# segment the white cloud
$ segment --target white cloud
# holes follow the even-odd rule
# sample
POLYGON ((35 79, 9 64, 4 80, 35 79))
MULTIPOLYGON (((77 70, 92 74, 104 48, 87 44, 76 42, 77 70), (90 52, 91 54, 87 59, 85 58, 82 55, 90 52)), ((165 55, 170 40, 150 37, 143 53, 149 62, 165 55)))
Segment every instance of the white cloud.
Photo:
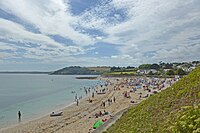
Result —
POLYGON ((118 58, 118 56, 116 55, 112 55, 111 58, 118 58))
POLYGON ((13 47, 6 43, 4 43, 0 42, 0 50, 8 50, 15 51, 17 49, 13 47))
MULTIPOLYGON (((200 59, 199 53, 200 49, 200 0, 189 0, 185 1, 179 0, 114 0, 102 0, 98 5, 89 8, 83 12, 78 16, 73 16, 71 13, 71 7, 68 2, 68 0, 14 0, 0 0, 0 8, 5 11, 16 16, 37 29, 41 33, 34 33, 27 30, 24 26, 8 20, 0 19, 0 39, 8 41, 7 44, 1 45, 0 43, 0 49, 9 50, 13 50, 15 55, 26 58, 38 59, 59 62, 66 61, 70 64, 80 64, 85 65, 99 63, 96 65, 126 65, 159 62, 160 60, 167 61, 179 61, 200 59), (114 53, 114 55, 99 58, 91 57, 84 57, 84 55, 87 51, 91 51, 96 54, 95 50, 97 42, 108 43, 117 48, 119 53, 114 53), (73 41, 73 44, 65 44, 59 43, 50 38, 48 35, 58 35, 73 41), (16 51, 23 48, 24 52, 23 55, 16 51), (81 56, 73 56, 81 54, 81 56)), ((13 55, 10 53, 6 54, 1 52, 1 57, 9 57, 13 55)))
POLYGON ((77 44, 82 45, 88 45, 93 44, 93 41, 91 37, 86 34, 87 35, 80 33, 81 32, 75 30, 72 25, 77 21, 77 18, 71 15, 70 12, 70 8, 68 4, 62 0, 43 0, 45 1, 37 0, 15 0, 13 3, 13 0, 1 0, 0 3, 0 7, 7 12, 9 12, 16 16, 32 25, 39 30, 42 34, 49 35, 59 35, 63 37, 71 39, 73 41, 77 44))
POLYGON ((5 52, 0 52, 0 62, 3 58, 4 59, 14 56, 12 54, 5 52))
POLYGON ((187 52, 181 48, 187 47, 193 43, 200 43, 200 37, 196 40, 188 39, 200 35, 200 6, 199 8, 200 1, 196 0, 183 1, 179 0, 165 1, 167 0, 148 0, 140 1, 126 0, 126 2, 118 0, 113 0, 113 5, 119 8, 123 8, 127 9, 128 17, 127 21, 121 23, 114 26, 105 28, 105 32, 109 36, 103 40, 110 43, 119 44, 123 46, 118 48, 121 54, 128 54, 133 57, 141 60, 145 62, 158 62, 158 59, 169 61, 173 58, 179 59, 179 61, 184 60, 193 59, 191 58, 198 59, 195 55, 199 55, 195 49, 200 49, 200 45, 197 45, 197 47, 189 47, 188 51, 193 51, 196 53, 187 52), (158 56, 160 58, 152 58, 144 55, 154 51, 154 56, 158 56), (174 51, 173 54, 170 53, 163 55, 161 51, 168 51, 166 50, 174 51), (173 55, 173 57, 170 56, 173 55))
MULTIPOLYGON (((117 13, 118 8, 113 6, 113 4, 107 0, 102 0, 100 4, 87 10, 81 14, 78 18, 78 25, 84 28, 89 29, 96 29, 102 31, 104 31, 105 28, 111 27, 117 24, 121 23, 122 19, 122 14, 118 14, 120 13, 117 13)), ((123 15, 127 15, 125 14, 123 14, 123 15)))
POLYGON ((20 25, 8 20, 2 19, 0 19, 0 39, 5 39, 9 42, 5 44, 5 42, 2 46, 2 42, 0 48, 2 50, 10 49, 12 50, 21 49, 25 50, 25 54, 20 52, 17 54, 21 57, 37 59, 47 59, 56 58, 64 56, 68 56, 82 54, 84 53, 84 49, 80 47, 74 46, 68 46, 56 42, 47 36, 40 34, 33 33, 25 30, 25 28, 20 25), (19 43, 23 43, 20 46, 19 43))

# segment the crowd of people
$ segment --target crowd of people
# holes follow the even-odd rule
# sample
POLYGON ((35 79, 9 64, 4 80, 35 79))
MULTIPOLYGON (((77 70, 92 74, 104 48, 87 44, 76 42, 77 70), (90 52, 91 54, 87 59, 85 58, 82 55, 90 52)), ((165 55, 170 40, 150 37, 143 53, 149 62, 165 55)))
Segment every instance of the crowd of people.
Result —
MULTIPOLYGON (((102 100, 96 113, 95 113, 91 116, 88 118, 102 119, 102 121, 106 122, 109 116, 110 118, 113 117, 109 111, 105 111, 109 108, 108 107, 115 103, 118 97, 114 96, 115 92, 120 92, 122 97, 123 96, 125 99, 129 99, 130 104, 136 104, 152 95, 153 95, 172 85, 175 82, 179 80, 179 78, 163 78, 143 77, 133 77, 129 78, 112 78, 104 79, 104 82, 99 82, 96 84, 88 88, 84 87, 85 93, 87 97, 88 95, 88 102, 93 104, 93 100, 97 97, 95 96, 98 95, 110 94, 110 92, 114 92, 111 96, 107 96, 107 99, 102 100)), ((77 100, 77 107, 78 105, 78 98, 77 100)), ((77 97, 78 96, 74 97, 77 98, 77 97)))

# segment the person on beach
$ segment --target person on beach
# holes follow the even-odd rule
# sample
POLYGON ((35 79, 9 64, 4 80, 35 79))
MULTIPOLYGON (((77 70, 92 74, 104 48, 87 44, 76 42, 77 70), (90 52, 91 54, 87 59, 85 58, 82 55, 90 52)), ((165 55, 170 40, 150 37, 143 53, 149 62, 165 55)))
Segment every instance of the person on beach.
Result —
POLYGON ((138 99, 140 100, 142 96, 142 95, 141 91, 139 94, 139 98, 138 99))
POLYGON ((105 106, 104 105, 104 102, 102 100, 101 107, 105 106))
POLYGON ((104 101, 103 104, 104 109, 106 105, 104 101))
POLYGON ((77 93, 75 96, 75 102, 77 99, 77 93))
POLYGON ((78 98, 77 101, 77 107, 79 103, 79 102, 78 98))
POLYGON ((21 113, 22 112, 18 111, 18 115, 19 123, 21 120, 21 113))
POLYGON ((112 99, 108 99, 108 104, 110 105, 112 103, 112 99))
POLYGON ((115 96, 113 99, 114 103, 116 99, 115 100, 115 96))
POLYGON ((92 98, 94 98, 94 91, 92 94, 92 98))

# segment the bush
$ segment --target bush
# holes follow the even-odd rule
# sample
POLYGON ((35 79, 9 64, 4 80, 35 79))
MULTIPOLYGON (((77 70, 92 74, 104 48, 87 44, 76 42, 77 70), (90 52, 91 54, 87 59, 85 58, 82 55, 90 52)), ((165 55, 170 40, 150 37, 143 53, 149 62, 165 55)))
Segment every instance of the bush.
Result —
POLYGON ((176 70, 175 74, 180 75, 186 75, 186 72, 182 69, 180 68, 176 70))
POLYGON ((168 70, 166 73, 166 75, 174 75, 174 71, 172 70, 168 70))

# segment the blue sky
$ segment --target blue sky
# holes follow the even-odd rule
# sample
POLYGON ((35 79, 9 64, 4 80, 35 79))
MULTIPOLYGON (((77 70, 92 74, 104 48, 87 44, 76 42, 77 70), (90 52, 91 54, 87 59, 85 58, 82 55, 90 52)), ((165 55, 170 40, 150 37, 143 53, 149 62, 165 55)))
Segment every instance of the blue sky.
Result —
POLYGON ((179 62, 196 60, 200 60, 200 0, 188 0, 186 1, 178 0, 92 0, 15 0, 0 0, 0 71, 24 71, 35 70, 44 71, 55 70, 67 66, 75 65, 86 66, 137 66, 143 63, 158 63, 159 61, 170 62, 179 62))

